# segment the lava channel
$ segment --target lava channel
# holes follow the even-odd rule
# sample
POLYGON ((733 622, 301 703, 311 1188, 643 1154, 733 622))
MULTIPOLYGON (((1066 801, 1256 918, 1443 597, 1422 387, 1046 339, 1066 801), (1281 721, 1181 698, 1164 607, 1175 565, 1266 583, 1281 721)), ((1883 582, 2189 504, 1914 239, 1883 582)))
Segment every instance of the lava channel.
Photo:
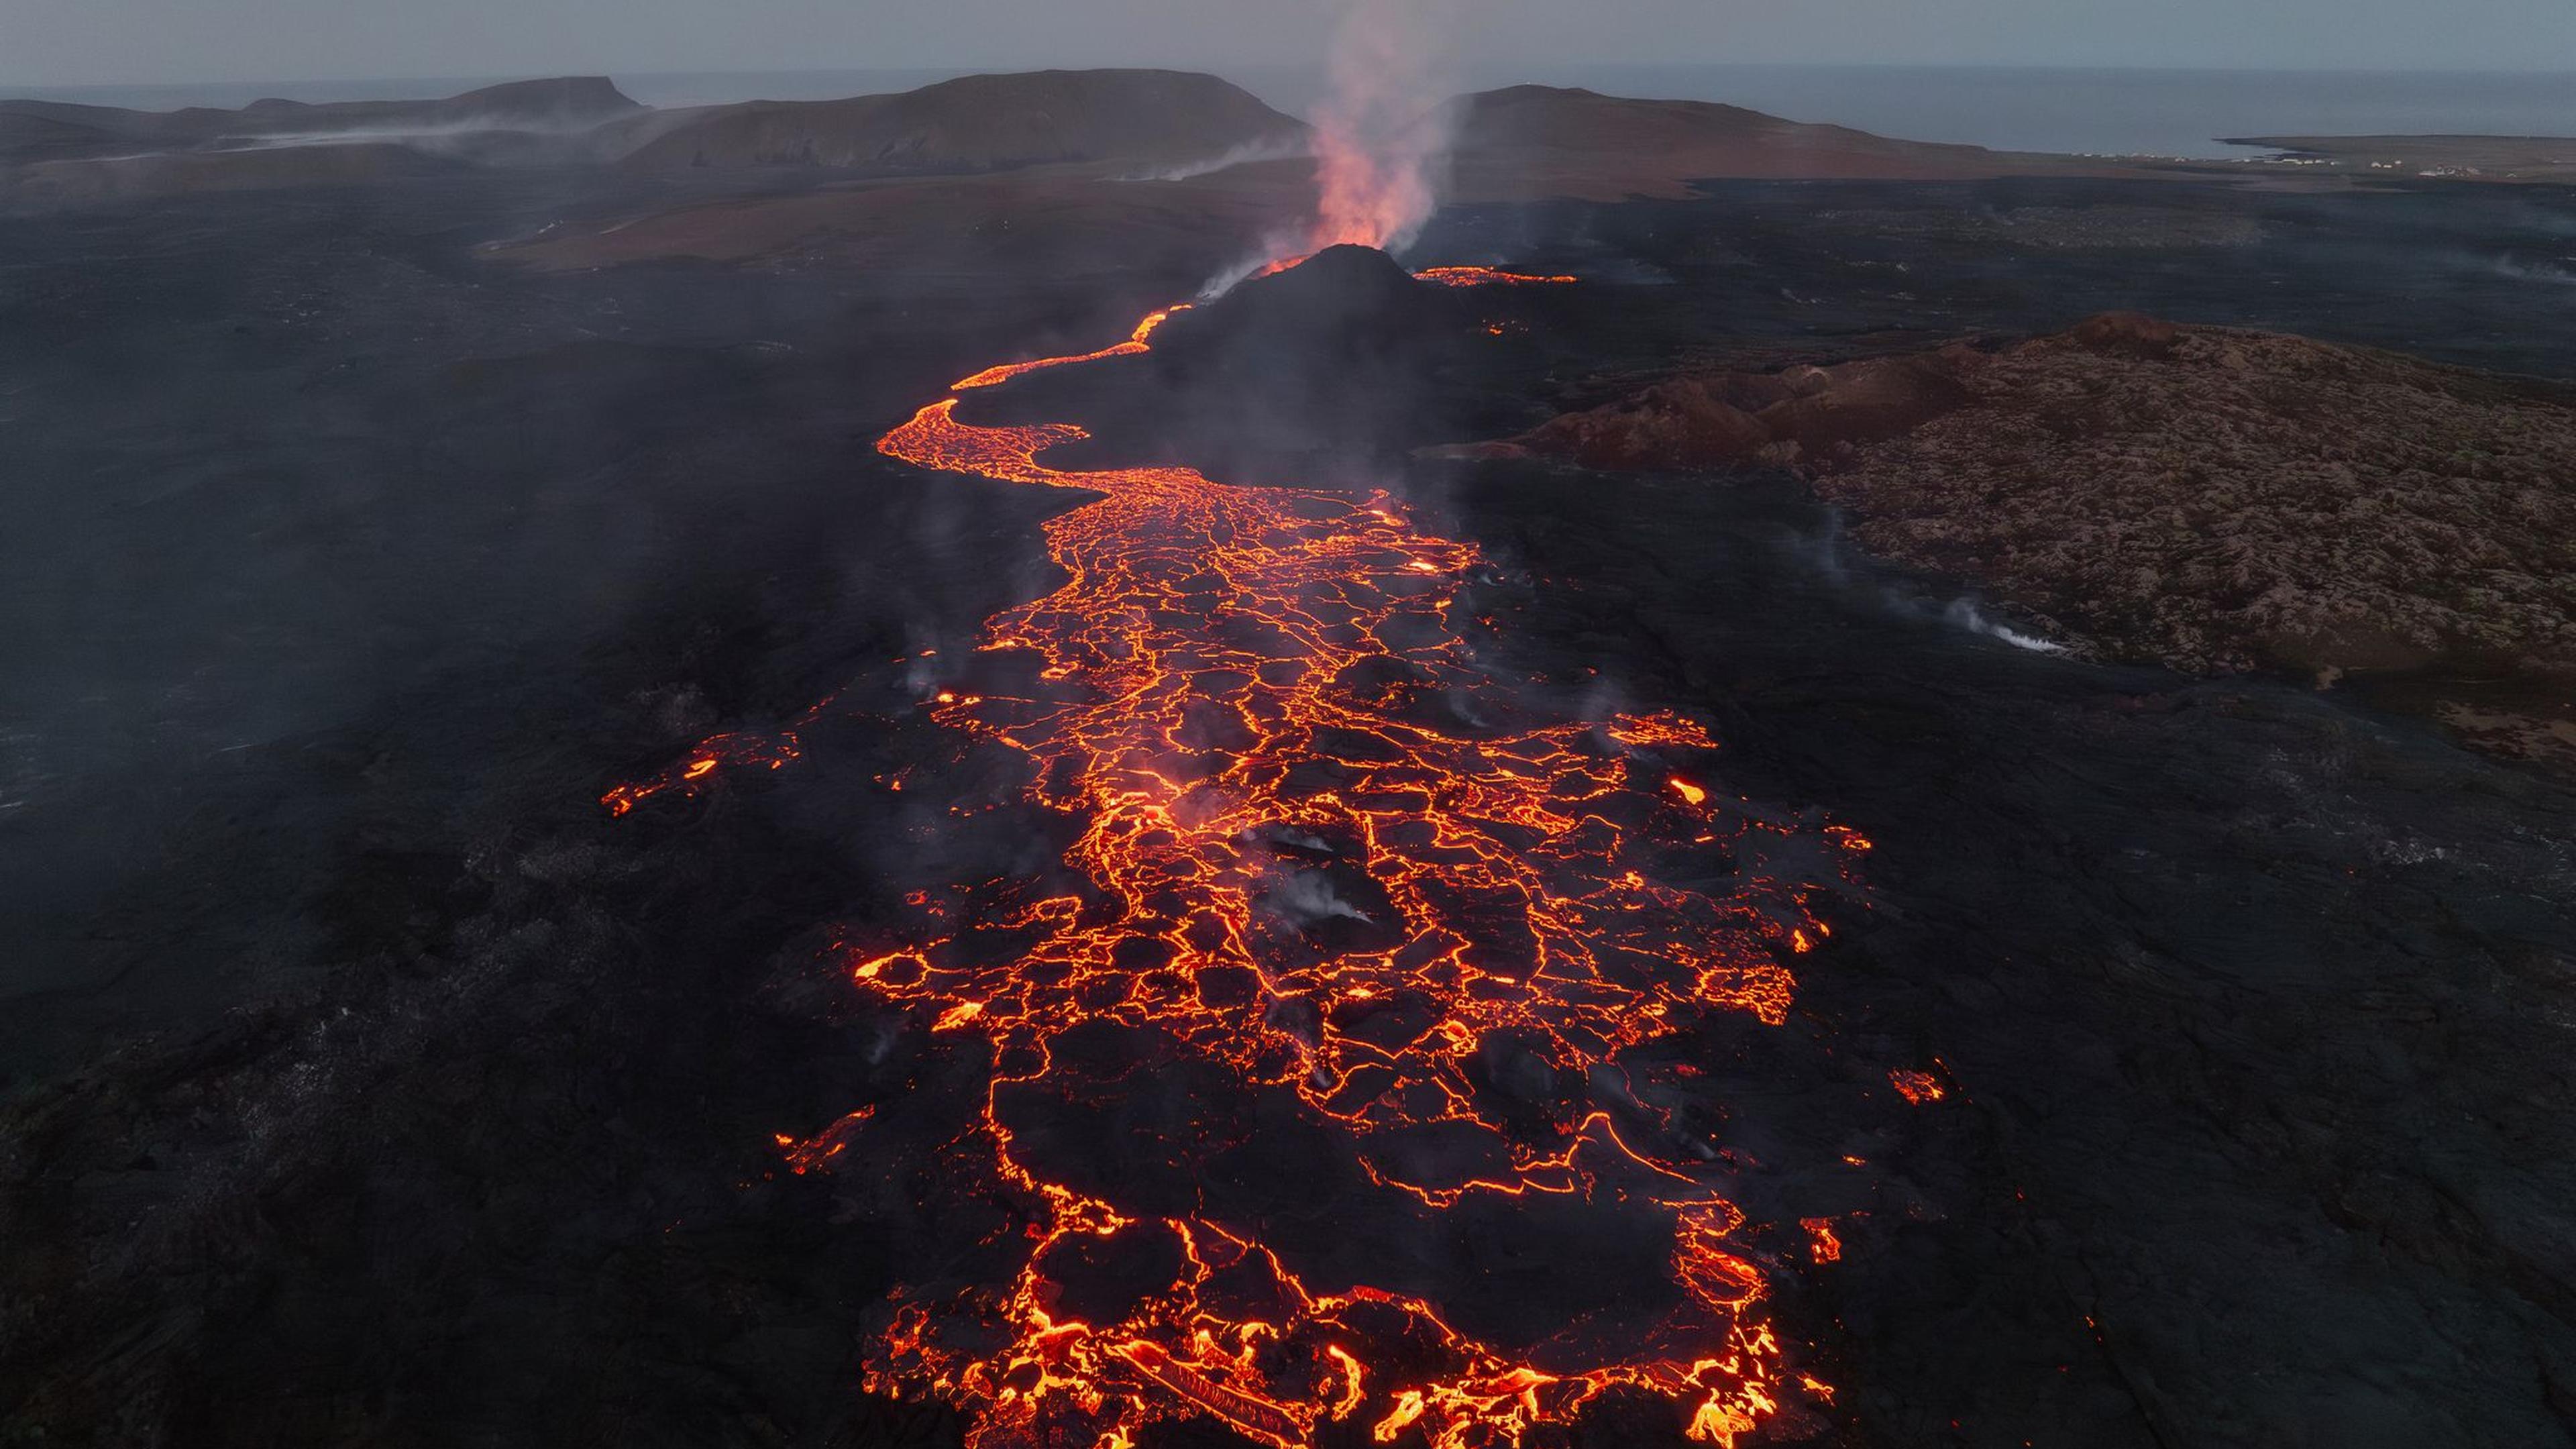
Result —
MULTIPOLYGON (((863 1359, 870 1389, 958 1405, 973 1449, 1045 1443, 1124 1449, 1156 1421, 1213 1418, 1256 1443, 1515 1444, 1614 1395, 1657 1398, 1691 1439, 1730 1446, 1795 1400, 1824 1403, 1831 1390, 1794 1369, 1765 1306, 1788 1261, 1724 1194, 1721 1165, 1639 1087, 1641 1049, 1729 1012, 1778 1026, 1792 1003, 1791 956, 1827 933, 1803 884, 1763 872, 1764 838, 1805 830, 1735 812, 1708 783, 1716 740, 1680 714, 1535 717, 1478 660, 1451 615, 1482 559, 1475 545, 1426 532, 1392 496, 1223 485, 1185 467, 1057 470, 1047 452, 1088 435, 1075 424, 980 426, 957 416, 964 394, 1032 371, 1147 351, 1160 311, 1114 347, 976 372, 879 440, 881 453, 916 466, 1091 495, 1044 526, 1062 587, 986 621, 978 649, 1022 661, 1023 692, 942 692, 924 704, 939 725, 1026 758, 1028 803, 1067 822, 1066 889, 965 881, 913 937, 849 945, 839 965, 856 989, 990 1060, 976 1108, 922 1169, 973 1178, 965 1194, 995 1208, 977 1276, 900 1288, 863 1359), (1536 1210, 1650 1230, 1653 1300, 1538 1332, 1470 1323, 1418 1260, 1324 1214, 1269 1206, 1212 1163, 1256 1160, 1270 1130, 1331 1147, 1393 1242, 1461 1217, 1536 1210), (1102 1040, 1149 1046, 1158 1082, 1216 1081, 1241 1094, 1236 1110, 1158 1139, 1178 1161, 1155 1189, 1131 1194, 1080 1150, 1045 1112, 1135 1091, 1133 1062, 1103 1064, 1102 1040), (1725 851, 1727 888, 1666 884, 1658 866, 1725 851)), ((884 1111, 787 1150, 798 1171, 862 1159, 884 1111)), ((794 745, 735 747, 695 754, 670 781, 686 788, 714 761, 775 765, 794 745)), ((1561 278, 1437 267, 1438 285, 1531 285, 1561 278)), ((1821 831, 1839 862, 1867 846, 1839 828, 1821 831)))

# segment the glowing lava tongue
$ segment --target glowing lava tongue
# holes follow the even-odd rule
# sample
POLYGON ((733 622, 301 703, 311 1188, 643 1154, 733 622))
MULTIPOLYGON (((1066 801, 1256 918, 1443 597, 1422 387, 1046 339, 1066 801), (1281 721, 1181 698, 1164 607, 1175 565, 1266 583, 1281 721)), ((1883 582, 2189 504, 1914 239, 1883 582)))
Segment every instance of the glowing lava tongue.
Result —
MULTIPOLYGON (((1640 1048, 1721 1012, 1778 1023, 1792 1000, 1786 957, 1821 932, 1800 888, 1763 871, 1764 840, 1787 836, 1710 801, 1706 733, 1673 714, 1584 721, 1527 717, 1470 653, 1450 617, 1477 548, 1422 532, 1390 498, 1224 486, 1183 467, 1058 471, 1045 453, 1086 434, 1073 425, 975 426, 949 397, 884 436, 881 452, 921 466, 1097 495, 1045 525, 1063 587, 987 622, 981 649, 1026 660, 1034 687, 1005 698, 943 693, 928 707, 940 723, 1027 757, 1030 801, 1068 818, 1072 889, 965 882, 919 937, 852 949, 845 965, 858 990, 991 1057, 979 1114, 936 1155, 1006 1210, 985 1245, 997 1267, 982 1281, 927 1266, 866 1358, 872 1388, 951 1399, 971 1414, 971 1445, 1126 1444, 1148 1422, 1200 1415, 1281 1447, 1333 1438, 1464 1446, 1511 1442, 1618 1392, 1661 1396, 1693 1438, 1732 1444, 1788 1395, 1752 1227, 1724 1197, 1705 1143, 1665 1117, 1640 1048), (1611 1329, 1565 1324, 1532 1335, 1472 1330, 1395 1236, 1408 1227, 1545 1205, 1656 1234, 1662 1289, 1611 1329), (1242 1121, 1164 1134, 1184 1187, 1139 1201, 1035 1123, 1068 1104, 1153 1090, 1132 1060, 1101 1066, 1103 1031, 1163 1054, 1150 1077, 1231 1083, 1242 1121), (1386 1225, 1317 1235, 1314 1206, 1273 1209, 1229 1189, 1198 1155, 1269 1131, 1337 1153, 1386 1225), (1732 852, 1731 894, 1662 884, 1655 864, 1721 848, 1732 852)), ((826 1141, 793 1145, 800 1171, 878 1127, 854 1117, 826 1141)), ((990 369, 959 384, 978 388, 1074 357, 990 369)), ((1159 313, 1091 358, 1144 350, 1159 313)))

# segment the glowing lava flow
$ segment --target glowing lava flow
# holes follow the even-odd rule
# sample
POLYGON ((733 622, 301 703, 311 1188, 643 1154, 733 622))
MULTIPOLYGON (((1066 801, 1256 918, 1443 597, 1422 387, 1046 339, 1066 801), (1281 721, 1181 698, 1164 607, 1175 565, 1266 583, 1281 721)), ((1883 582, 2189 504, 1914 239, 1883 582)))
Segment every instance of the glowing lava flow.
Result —
MULTIPOLYGON (((1671 713, 1584 721, 1530 717, 1481 665, 1449 617, 1479 550, 1420 530, 1390 497, 1224 486, 1183 467, 1061 472, 1042 456, 1086 434, 1074 425, 975 426, 950 396, 885 435, 879 451, 917 466, 1098 495, 1045 525, 1062 588, 988 620, 980 650, 1026 687, 940 694, 926 706, 939 723, 1026 756, 1029 800, 1068 819, 1070 888, 961 884, 919 937, 851 947, 845 964, 858 990, 991 1052, 981 1114, 941 1157, 971 1156, 1023 1226, 991 1236, 1016 1269, 962 1292, 903 1291, 866 1365, 874 1389, 947 1398, 971 1414, 970 1445, 1076 1444, 1122 1449, 1155 1420, 1204 1415, 1282 1449, 1318 1441, 1507 1445, 1620 1393, 1660 1396, 1691 1438, 1732 1445, 1795 1396, 1820 1403, 1831 1391, 1792 1372, 1762 1309, 1772 1265, 1810 1256, 1805 1234, 1750 1223, 1720 1192, 1721 1155, 1665 1109, 1641 1048, 1724 1011, 1778 1024, 1792 1001, 1787 958, 1824 933, 1802 886, 1765 875, 1766 842, 1791 834, 1711 800, 1707 733, 1671 713), (1429 1221, 1469 1203, 1559 1202, 1646 1221, 1661 1240, 1662 1292, 1630 1322, 1510 1337, 1461 1327, 1458 1309, 1397 1263, 1372 1281, 1289 1248, 1259 1213, 1200 1185, 1194 1210, 1140 1208, 1032 1146, 1019 1101, 1066 1088, 1073 1032, 1133 1032, 1265 1099, 1357 1164, 1365 1190, 1429 1221), (1724 891, 1663 884, 1677 862, 1706 878, 1719 851, 1736 867, 1724 891), (1082 1287, 1103 1261, 1128 1265, 1115 1295, 1082 1287)), ((821 1165, 869 1127, 855 1117, 789 1153, 798 1170, 821 1165)), ((1072 357, 996 367, 957 384, 974 390, 1072 357)), ((1095 358, 1145 350, 1160 313, 1095 358)))
POLYGON ((1518 286, 1571 284, 1579 279, 1569 275, 1544 275, 1519 273, 1479 266, 1442 266, 1423 269, 1415 274, 1418 280, 1455 288, 1495 285, 1518 286))
POLYGON ((1126 341, 1086 354, 999 365, 977 373, 951 385, 959 391, 996 385, 1034 371, 1147 352, 1152 333, 1173 315, 1190 310, 1188 303, 1149 313, 1138 325, 1126 341))

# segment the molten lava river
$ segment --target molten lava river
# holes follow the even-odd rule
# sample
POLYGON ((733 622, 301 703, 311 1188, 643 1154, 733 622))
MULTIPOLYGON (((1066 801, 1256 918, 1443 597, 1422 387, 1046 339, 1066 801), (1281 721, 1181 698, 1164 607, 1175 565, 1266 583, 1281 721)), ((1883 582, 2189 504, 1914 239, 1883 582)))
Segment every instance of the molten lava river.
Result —
MULTIPOLYGON (((869 1388, 954 1404, 976 1449, 1039 1444, 1125 1449, 1156 1423, 1215 1420, 1257 1443, 1465 1446, 1554 1442, 1581 1417, 1617 1403, 1717 1445, 1830 1401, 1831 1389, 1800 1371, 1766 1312, 1772 1282, 1835 1245, 1830 1227, 1753 1223, 1725 1191, 1731 1155, 1674 1110, 1673 1080, 1699 1074, 1673 1040, 1720 1014, 1778 1027, 1792 1004, 1791 960, 1826 933, 1810 897, 1836 890, 1867 842, 1848 830, 1734 810, 1705 775, 1716 741, 1677 713, 1536 716, 1481 661, 1453 616, 1483 563, 1474 545, 1432 535, 1390 496, 1226 485, 1179 466, 1063 472, 1043 460, 1077 425, 979 426, 958 417, 962 395, 1041 369, 1148 351, 1160 312, 1113 348, 981 371, 881 439, 881 453, 921 467, 1091 496, 1045 526, 1062 587, 986 622, 979 655, 1016 660, 1011 689, 956 686, 922 702, 938 726, 1024 758, 1028 807, 1063 825, 1046 872, 916 893, 917 933, 838 946, 848 982, 974 1066, 974 1085, 939 1136, 876 1137, 900 1103, 870 1106, 812 1139, 780 1139, 794 1171, 871 1172, 968 1228, 951 1259, 907 1263, 863 1358, 869 1388), (1793 837, 1828 880, 1784 881, 1762 862, 1793 837), (1628 1286, 1584 1299, 1591 1277, 1628 1286)), ((797 752, 794 738, 718 737, 663 777, 610 792, 612 811, 740 765, 778 766, 797 752)), ((1425 276, 1444 286, 1570 281, 1444 267, 1425 276)))

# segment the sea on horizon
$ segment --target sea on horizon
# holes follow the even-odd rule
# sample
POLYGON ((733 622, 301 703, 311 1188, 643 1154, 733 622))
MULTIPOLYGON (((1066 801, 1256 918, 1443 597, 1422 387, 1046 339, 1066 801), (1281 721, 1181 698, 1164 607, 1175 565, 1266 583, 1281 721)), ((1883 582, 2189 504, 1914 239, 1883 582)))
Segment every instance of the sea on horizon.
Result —
MULTIPOLYGON (((2464 134, 2576 136, 2576 74, 2545 72, 2413 72, 1775 65, 1564 65, 1451 75, 1448 89, 1469 90, 1524 82, 1579 86, 1619 95, 1724 102, 1800 121, 1830 123, 1910 140, 1966 143, 2007 150, 2207 158, 2249 154, 2220 138, 2264 135, 2464 134)), ((193 105, 236 107, 268 96, 307 101, 411 98, 451 94, 518 77, 426 77, 399 79, 0 89, 9 96, 164 110, 193 105)), ((813 100, 908 89, 968 72, 917 68, 769 72, 623 73, 614 77, 625 93, 650 106, 685 106, 761 99, 813 100)), ((1223 72, 1283 110, 1302 114, 1322 90, 1320 74, 1310 69, 1245 67, 1223 72)))

